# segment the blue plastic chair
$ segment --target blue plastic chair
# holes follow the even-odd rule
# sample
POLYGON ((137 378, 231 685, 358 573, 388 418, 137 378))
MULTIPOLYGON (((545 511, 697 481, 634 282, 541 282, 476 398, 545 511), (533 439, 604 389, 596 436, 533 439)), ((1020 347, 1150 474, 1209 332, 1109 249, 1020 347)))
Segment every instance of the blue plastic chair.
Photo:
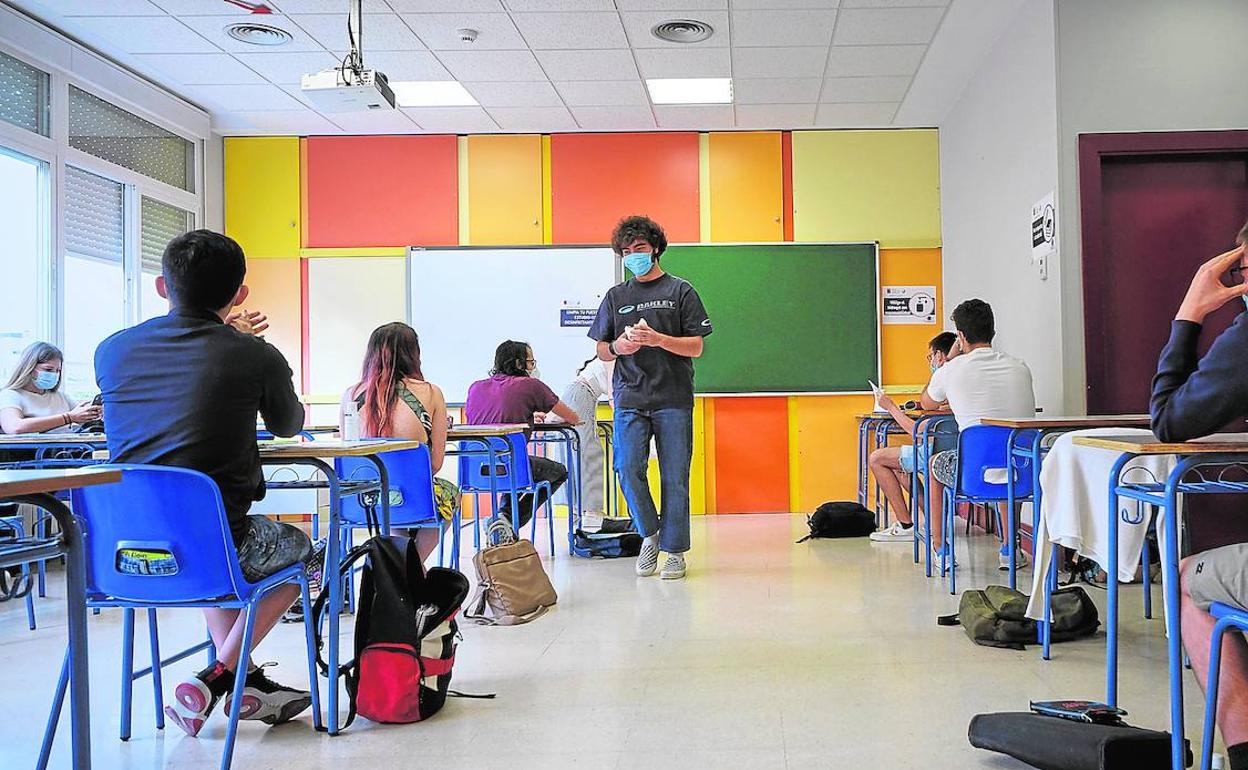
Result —
MULTIPOLYGON (((251 650, 256 604, 275 588, 291 583, 298 584, 303 605, 307 657, 315 727, 321 728, 319 685, 317 678, 310 594, 302 563, 290 566, 254 584, 243 576, 218 487, 207 475, 189 469, 131 464, 112 465, 124 472, 122 482, 72 491, 74 513, 83 521, 88 606, 123 608, 123 658, 120 738, 129 740, 133 681, 150 673, 153 680, 157 729, 164 728, 160 668, 211 647, 211 642, 203 642, 164 660, 160 658, 156 620, 156 608, 230 608, 244 611, 243 649, 251 650), (121 549, 168 552, 174 561, 169 573, 138 575, 121 572, 116 566, 121 549), (133 672, 134 610, 147 609, 153 662, 149 669, 133 672)), ((39 767, 46 767, 67 682, 68 652, 45 736, 39 767)), ((232 699, 221 764, 222 770, 230 768, 242 701, 242 697, 232 699)), ((246 676, 246 665, 239 665, 233 691, 242 692, 246 676)))
POLYGON ((1233 629, 1248 633, 1248 610, 1219 602, 1214 602, 1208 611, 1216 620, 1211 637, 1208 674, 1205 690, 1206 695, 1202 749, 1200 765, 1201 770, 1210 770, 1211 764, 1219 684, 1222 641, 1226 631, 1233 629))
MULTIPOLYGON (((493 490, 511 495, 512 528, 519 534, 519 494, 531 494, 536 502, 542 490, 546 493, 545 504, 549 529, 551 557, 555 552, 552 492, 550 482, 533 480, 528 460, 527 437, 521 432, 509 434, 505 439, 494 437, 488 439, 497 452, 502 453, 492 467, 488 457, 481 453, 463 454, 459 456, 459 484, 462 492, 491 493, 491 476, 493 480, 493 490)), ((535 510, 532 521, 531 538, 536 543, 537 516, 535 510)), ((492 500, 496 512, 498 500, 492 500)))
MULTIPOLYGON (((1011 457, 1009 440, 1012 429, 995 426, 973 426, 961 431, 958 440, 957 488, 946 488, 944 492, 944 512, 943 519, 944 541, 948 547, 942 550, 941 575, 950 574, 950 594, 956 594, 956 556, 954 519, 958 503, 994 505, 1008 501, 1007 482, 1003 477, 999 483, 985 480, 987 472, 1006 470, 1014 475, 1014 499, 1031 496, 1033 483, 1030 462, 1011 457)), ((1003 535, 1007 542, 1007 554, 1012 561, 1015 557, 1016 543, 1015 511, 1008 511, 1009 525, 1003 535)))
MULTIPOLYGON (((12 530, 18 539, 26 537, 25 525, 21 515, 0 517, 0 529, 12 530)), ((33 631, 36 627, 36 620, 34 607, 35 587, 30 585, 25 596, 26 611, 29 629, 33 631)), ((21 566, 21 581, 31 580, 29 563, 21 566)), ((41 567, 44 562, 39 562, 41 567)))
POLYGON ((913 560, 916 565, 920 560, 920 542, 925 550, 925 575, 930 578, 932 573, 931 511, 927 496, 931 481, 929 468, 930 458, 940 451, 956 447, 958 431, 956 421, 952 414, 942 415, 925 415, 918 420, 915 428, 913 445, 915 450, 915 471, 911 476, 911 504, 913 520, 917 521, 918 505, 923 507, 924 527, 913 526, 913 560))

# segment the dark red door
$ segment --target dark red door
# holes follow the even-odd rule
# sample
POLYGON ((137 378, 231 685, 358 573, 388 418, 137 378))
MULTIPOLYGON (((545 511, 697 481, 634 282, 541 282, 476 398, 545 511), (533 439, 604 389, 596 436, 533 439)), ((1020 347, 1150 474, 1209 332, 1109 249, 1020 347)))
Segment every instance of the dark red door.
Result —
MULTIPOLYGON (((1100 156, 1100 205, 1099 232, 1084 232, 1084 287, 1088 414, 1147 413, 1152 378, 1173 317, 1195 270, 1204 260, 1234 246, 1234 237, 1248 216, 1248 152, 1227 152, 1212 154, 1133 154, 1100 156), (1087 249, 1087 240, 1099 237, 1100 249, 1087 249)), ((1202 352, 1244 307, 1236 302, 1210 317, 1202 335, 1202 352)), ((1098 227, 1094 217, 1089 219, 1085 201, 1084 227, 1098 227)))

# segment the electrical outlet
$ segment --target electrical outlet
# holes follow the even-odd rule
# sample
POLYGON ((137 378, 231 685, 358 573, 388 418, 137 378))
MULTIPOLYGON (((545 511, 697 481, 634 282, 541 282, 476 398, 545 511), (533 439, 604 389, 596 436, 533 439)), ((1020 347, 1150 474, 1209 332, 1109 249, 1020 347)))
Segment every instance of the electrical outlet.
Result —
POLYGON ((1039 273, 1040 280, 1047 280, 1048 270, 1047 271, 1048 263, 1048 255, 1037 258, 1036 263, 1039 273))

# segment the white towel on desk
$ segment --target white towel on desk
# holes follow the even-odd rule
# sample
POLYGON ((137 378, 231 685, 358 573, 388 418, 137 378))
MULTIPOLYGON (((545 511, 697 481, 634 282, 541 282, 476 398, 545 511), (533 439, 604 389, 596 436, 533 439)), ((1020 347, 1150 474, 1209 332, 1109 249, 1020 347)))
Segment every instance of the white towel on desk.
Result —
MULTIPOLYGON (((1038 551, 1035 559, 1032 590, 1026 616, 1038 620, 1043 618, 1043 580, 1052 558, 1054 544, 1069 548, 1105 567, 1108 562, 1108 493, 1109 475, 1120 454, 1115 451, 1075 445, 1072 440, 1078 436, 1113 435, 1152 435, 1147 429, 1099 428, 1066 433, 1057 438, 1043 463, 1041 474, 1042 498, 1039 529, 1035 536, 1038 551)), ((1119 519, 1119 580, 1128 582, 1134 579, 1148 527, 1148 517, 1137 524, 1129 524, 1119 519)), ((1175 456, 1144 456, 1133 459, 1124 470, 1121 478, 1128 481, 1164 481, 1176 462, 1175 456)), ((1119 508, 1134 511, 1135 501, 1121 499, 1119 508)))

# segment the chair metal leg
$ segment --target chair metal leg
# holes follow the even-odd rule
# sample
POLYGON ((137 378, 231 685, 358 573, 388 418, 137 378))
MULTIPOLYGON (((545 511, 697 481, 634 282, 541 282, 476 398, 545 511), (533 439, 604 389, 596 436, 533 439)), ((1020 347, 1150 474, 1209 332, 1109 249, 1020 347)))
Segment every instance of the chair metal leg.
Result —
MULTIPOLYGON (((34 592, 30 591, 26 594, 25 601, 25 605, 28 623, 28 628, 32 631, 36 630, 36 621, 34 603, 34 592)), ((23 581, 29 579, 30 573, 29 565, 22 565, 22 577, 23 581)), ((38 565, 40 573, 40 580, 42 581, 44 562, 40 561, 38 565)), ((39 595, 44 596, 43 591, 41 590, 39 595)))
MULTIPOLYGON (((1151 575, 1150 564, 1150 557, 1147 536, 1142 553, 1143 593, 1144 615, 1145 619, 1152 619, 1151 575)), ((1137 503, 1137 515, 1142 515, 1142 509, 1143 503, 1137 503)))
MULTIPOLYGON (((122 678, 121 687, 121 695, 120 740, 128 741, 131 736, 132 702, 134 671, 133 663, 135 610, 131 608, 123 608, 123 631, 121 673, 122 678)), ((158 659, 155 666, 159 666, 158 659)))
POLYGON ((152 679, 156 724, 156 728, 161 731, 165 726, 162 673, 157 612, 155 608, 148 608, 148 619, 149 643, 152 665, 152 679))
POLYGON ((314 728, 319 730, 323 727, 318 674, 316 664, 315 633, 310 592, 306 577, 300 577, 299 583, 304 619, 305 642, 307 658, 309 679, 312 702, 314 728))
MULTIPOLYGON (((222 755, 221 770, 230 770, 243 698, 241 696, 244 689, 247 673, 247 663, 252 644, 255 615, 255 604, 251 603, 244 610, 244 629, 240 647, 241 651, 235 674, 234 692, 235 696, 231 698, 225 742, 222 755)), ((305 605, 305 623, 310 614, 310 606, 305 605)))
POLYGON ((36 770, 46 770, 48 764, 68 686, 70 666, 70 650, 67 648, 65 653, 48 720, 46 725, 40 752, 36 766, 36 770))
POLYGON ((1212 632, 1207 679, 1205 690, 1206 696, 1201 755, 1199 767, 1203 770, 1210 770, 1215 727, 1220 674, 1220 664, 1222 640, 1229 625, 1225 618, 1217 621, 1212 632))

